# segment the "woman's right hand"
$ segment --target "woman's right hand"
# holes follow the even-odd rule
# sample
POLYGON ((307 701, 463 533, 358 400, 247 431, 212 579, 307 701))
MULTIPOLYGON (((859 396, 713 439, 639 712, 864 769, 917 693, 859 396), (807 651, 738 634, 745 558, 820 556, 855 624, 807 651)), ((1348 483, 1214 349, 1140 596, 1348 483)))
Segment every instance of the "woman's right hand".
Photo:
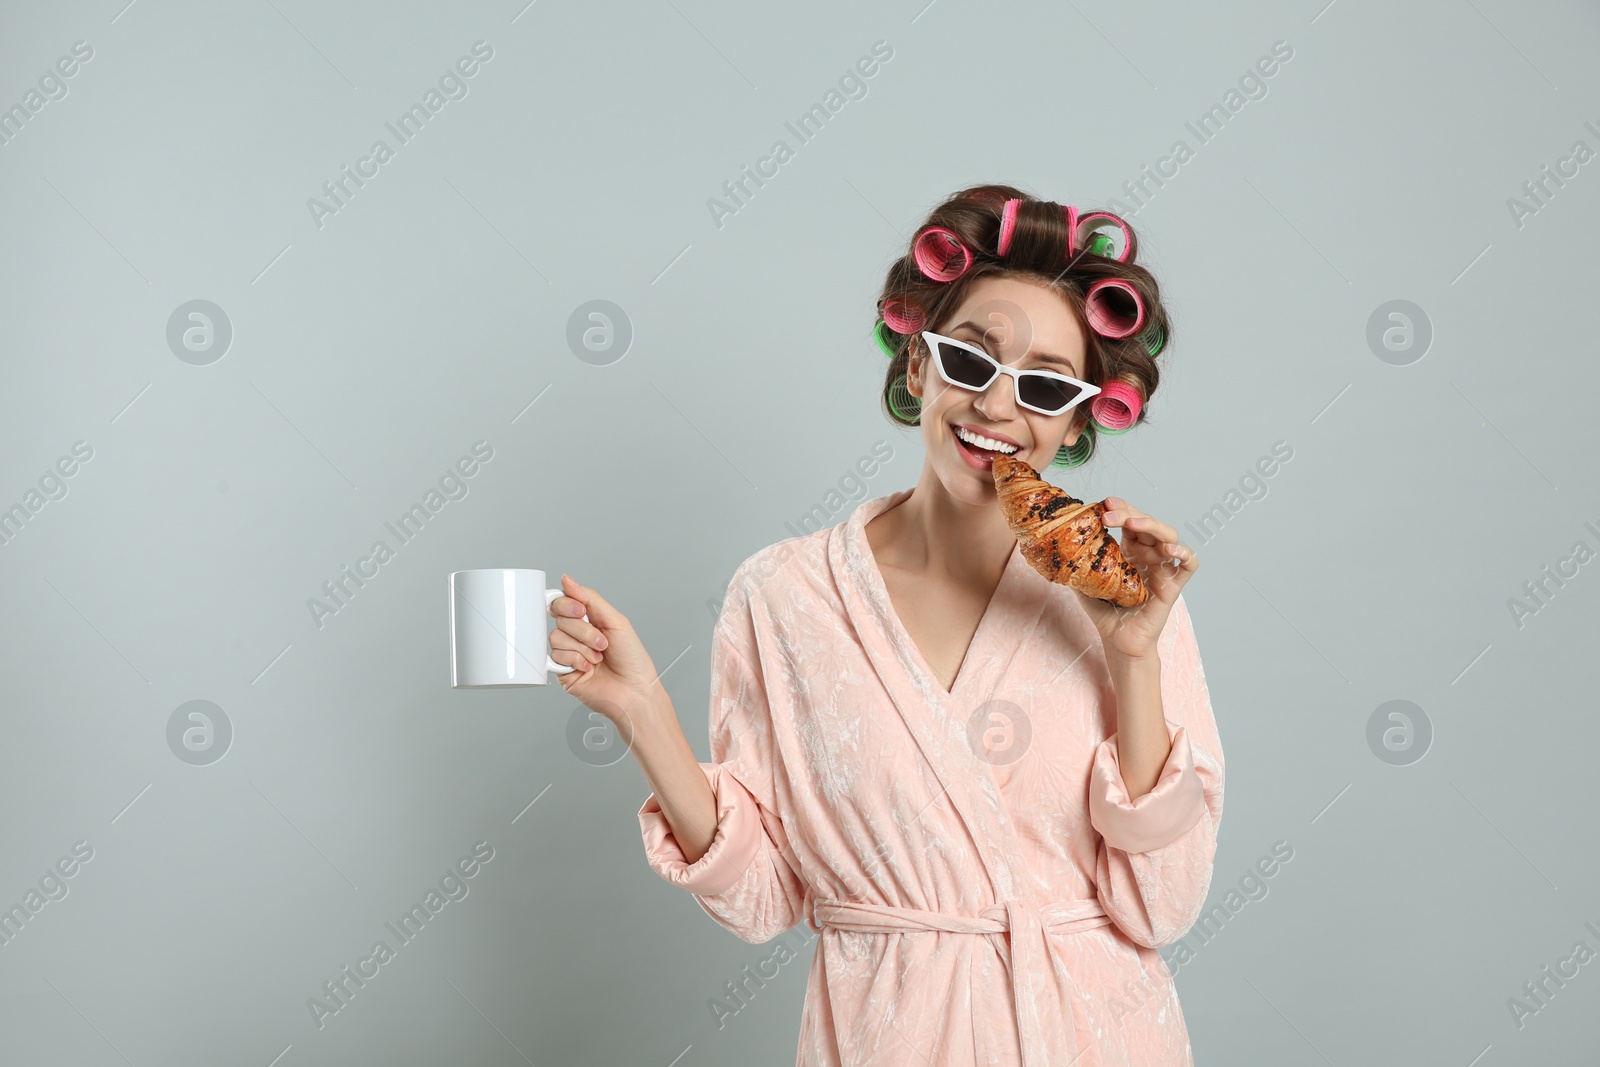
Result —
POLYGON ((550 638, 553 660, 578 669, 557 676, 564 690, 621 728, 619 720, 647 704, 660 688, 658 675, 652 660, 627 618, 592 588, 580 584, 569 575, 562 574, 563 596, 552 599, 548 612, 559 621, 550 638))

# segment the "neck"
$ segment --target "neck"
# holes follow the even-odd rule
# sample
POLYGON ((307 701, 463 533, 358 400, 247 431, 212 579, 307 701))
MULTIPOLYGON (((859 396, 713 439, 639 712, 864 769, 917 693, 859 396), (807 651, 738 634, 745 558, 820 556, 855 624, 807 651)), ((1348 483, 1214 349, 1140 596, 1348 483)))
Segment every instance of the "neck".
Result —
POLYGON ((907 573, 992 589, 1003 572, 1017 542, 992 494, 978 505, 953 497, 928 463, 910 497, 869 524, 880 527, 883 536, 872 544, 879 563, 907 573))

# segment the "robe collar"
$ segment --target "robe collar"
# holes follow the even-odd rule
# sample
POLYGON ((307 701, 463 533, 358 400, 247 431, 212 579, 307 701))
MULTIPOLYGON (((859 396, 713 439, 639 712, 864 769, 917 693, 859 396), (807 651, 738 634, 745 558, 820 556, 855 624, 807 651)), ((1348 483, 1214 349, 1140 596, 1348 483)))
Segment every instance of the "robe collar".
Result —
POLYGON ((983 731, 972 722, 989 700, 1006 699, 1006 671, 1018 652, 1030 641, 1044 610, 1049 581, 1032 568, 1015 545, 950 691, 945 691, 897 617, 865 532, 870 519, 910 498, 912 487, 862 502, 847 521, 832 528, 828 537, 828 564, 845 606, 846 617, 892 701, 969 832, 991 878, 995 902, 1015 900, 1025 891, 1024 858, 996 781, 974 746, 983 731))

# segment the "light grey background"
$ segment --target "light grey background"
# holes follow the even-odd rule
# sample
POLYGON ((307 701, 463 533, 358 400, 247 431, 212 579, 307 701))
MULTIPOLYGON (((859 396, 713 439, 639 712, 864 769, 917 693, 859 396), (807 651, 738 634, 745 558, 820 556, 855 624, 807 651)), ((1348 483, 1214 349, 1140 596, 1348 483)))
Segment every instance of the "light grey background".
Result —
POLYGON ((1592 307, 1600 161, 1586 164, 1519 226, 1507 202, 1581 140, 1600 150, 1595 5, 1472 0, 1407 4, 816 4, 769 8, 679 0, 623 5, 115 1, 0 8, 0 107, 18 103, 78 40, 94 53, 0 150, 1 508, 16 506, 79 440, 94 453, 0 550, 5 745, 0 746, 0 904, 16 903, 80 840, 94 855, 0 952, 0 1059, 7 1064, 789 1064, 812 946, 804 925, 785 936, 801 953, 720 1029, 707 1003, 777 948, 741 943, 645 866, 635 812, 649 790, 630 756, 581 757, 582 708, 559 689, 463 693, 448 686, 446 573, 485 565, 569 570, 631 615, 703 760, 712 615, 735 566, 836 490, 853 506, 916 482, 923 450, 878 412, 883 360, 868 336, 882 273, 927 209, 964 184, 1003 180, 1059 202, 1105 207, 1182 137, 1197 152, 1131 216, 1177 323, 1149 425, 1105 443, 1091 467, 1049 476, 1089 500, 1114 492, 1182 528, 1222 504, 1280 440, 1294 453, 1209 541, 1184 531, 1204 563, 1188 591, 1228 765, 1227 801, 1211 894, 1216 905, 1282 840, 1294 854, 1177 972, 1198 1064, 1592 1064, 1600 962, 1587 963, 1519 1026, 1507 1002, 1583 942, 1600 952, 1594 718, 1600 563, 1588 562, 1519 626, 1508 602, 1582 543, 1599 550, 1592 307), (495 854, 419 935, 319 1029, 307 1005, 480 840, 495 854), (480 40, 494 51, 454 99, 319 228, 308 205, 480 40), (225 758, 195 767, 168 747, 168 719, 188 700, 213 701, 233 725, 225 758), (605 366, 576 357, 566 339, 573 311, 597 298, 618 304, 634 330, 629 350, 605 366), (1415 702, 1434 731, 1425 758, 1397 767, 1368 747, 1368 719, 1388 700, 1415 702), (1434 333, 1424 358, 1395 366, 1368 347, 1368 318, 1396 298, 1421 306, 1434 333), (195 366, 167 345, 168 317, 197 298, 221 307, 234 334, 223 358, 195 366), (807 145, 785 130, 880 40, 894 55, 807 145), (385 530, 481 440, 494 454, 408 545, 385 530), (1281 40, 1294 54, 1206 145, 1187 129, 1281 40), (306 604, 381 537, 396 555, 319 628, 306 604), (782 137, 796 155, 720 227, 706 203, 782 137), (895 457, 864 484, 849 472, 882 438, 895 457))

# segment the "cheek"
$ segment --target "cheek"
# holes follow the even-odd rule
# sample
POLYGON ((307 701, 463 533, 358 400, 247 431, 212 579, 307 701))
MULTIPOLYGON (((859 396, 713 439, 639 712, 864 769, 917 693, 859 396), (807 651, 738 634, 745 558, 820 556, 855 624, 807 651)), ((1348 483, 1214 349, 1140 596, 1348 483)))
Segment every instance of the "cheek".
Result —
POLYGON ((919 402, 919 406, 923 417, 922 421, 925 426, 928 422, 930 415, 943 407, 946 399, 940 386, 945 384, 941 381, 934 381, 925 375, 921 380, 919 402))

